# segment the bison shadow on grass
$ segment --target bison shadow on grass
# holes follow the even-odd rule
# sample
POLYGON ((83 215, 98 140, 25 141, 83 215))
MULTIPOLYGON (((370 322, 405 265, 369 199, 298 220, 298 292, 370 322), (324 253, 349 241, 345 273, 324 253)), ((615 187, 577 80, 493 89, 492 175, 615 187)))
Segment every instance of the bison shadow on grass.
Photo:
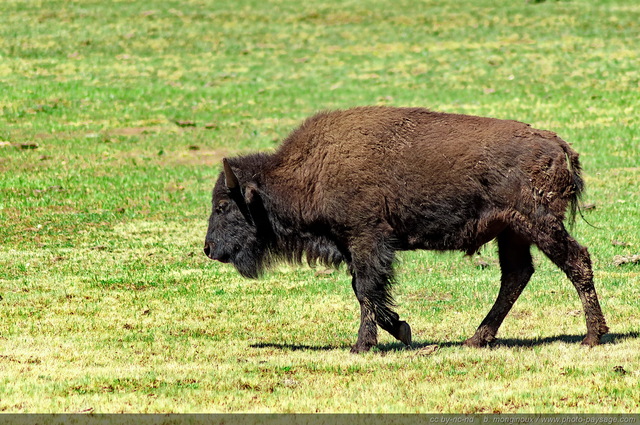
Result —
MULTIPOLYGON (((523 338, 506 338, 497 340, 492 343, 490 347, 533 347, 547 345, 559 342, 573 344, 580 342, 584 337, 581 335, 568 335, 564 334, 550 337, 529 339, 523 338)), ((248 345, 250 348, 259 349, 267 348, 285 351, 323 351, 342 350, 350 347, 347 345, 317 345, 319 346, 300 344, 272 343, 263 342, 248 345)), ((400 343, 394 343, 380 344, 375 348, 381 352, 408 350, 412 351, 416 350, 420 350, 426 347, 435 346, 442 348, 453 347, 461 347, 465 345, 463 341, 456 342, 452 341, 425 341, 423 342, 413 342, 410 348, 400 343)), ((625 333, 609 333, 602 338, 601 343, 604 345, 613 345, 618 344, 627 339, 636 339, 640 338, 640 332, 627 332, 625 333)))

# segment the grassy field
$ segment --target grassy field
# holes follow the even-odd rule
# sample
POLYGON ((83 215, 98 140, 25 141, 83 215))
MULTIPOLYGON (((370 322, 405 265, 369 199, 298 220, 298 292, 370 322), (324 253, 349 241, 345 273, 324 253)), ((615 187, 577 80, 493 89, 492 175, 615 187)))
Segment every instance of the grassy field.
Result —
POLYGON ((2 0, 0 8, 0 412, 446 412, 450 413, 569 412, 640 412, 640 264, 614 265, 614 257, 640 254, 640 4, 632 0, 501 1, 495 0, 384 0, 299 2, 291 0, 69 1, 2 0), (491 349, 462 348, 497 296, 499 274, 494 244, 481 252, 487 268, 459 253, 408 252, 400 256, 396 294, 400 314, 413 325, 415 349, 405 350, 385 333, 378 348, 364 355, 348 354, 357 332, 359 311, 346 271, 279 266, 260 281, 244 280, 229 266, 208 261, 202 253, 212 186, 223 156, 273 148, 301 119, 319 110, 368 104, 428 107, 437 110, 515 119, 557 132, 580 152, 588 187, 584 216, 594 227, 579 219, 573 233, 592 253, 597 287, 611 330, 603 345, 589 350, 578 344, 585 332, 581 306, 573 287, 560 271, 536 251, 537 272, 501 328, 499 344, 491 349))

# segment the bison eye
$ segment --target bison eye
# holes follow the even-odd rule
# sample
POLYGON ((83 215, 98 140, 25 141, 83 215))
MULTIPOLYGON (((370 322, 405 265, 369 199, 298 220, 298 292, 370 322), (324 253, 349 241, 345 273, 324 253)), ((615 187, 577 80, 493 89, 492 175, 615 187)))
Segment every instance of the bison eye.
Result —
POLYGON ((216 213, 220 214, 224 212, 228 209, 229 203, 230 202, 226 200, 223 200, 219 201, 215 209, 216 213))

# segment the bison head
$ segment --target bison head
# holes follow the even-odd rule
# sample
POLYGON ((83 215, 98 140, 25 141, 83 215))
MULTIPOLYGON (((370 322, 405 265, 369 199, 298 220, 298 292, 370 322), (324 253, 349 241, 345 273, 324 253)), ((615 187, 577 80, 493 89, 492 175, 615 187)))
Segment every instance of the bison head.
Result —
POLYGON ((224 158, 223 163, 224 169, 217 181, 213 191, 212 210, 209 220, 209 224, 204 247, 204 252, 209 258, 234 265, 238 272, 245 277, 254 278, 258 277, 264 267, 268 242, 261 227, 265 214, 256 183, 252 182, 241 183, 228 161, 224 158))

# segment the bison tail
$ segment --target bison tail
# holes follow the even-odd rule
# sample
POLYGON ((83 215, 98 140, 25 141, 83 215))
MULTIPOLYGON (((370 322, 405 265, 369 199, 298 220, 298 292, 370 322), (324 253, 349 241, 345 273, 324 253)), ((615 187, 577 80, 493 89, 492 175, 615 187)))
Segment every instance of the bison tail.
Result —
POLYGON ((579 154, 571 148, 567 142, 561 140, 561 145, 566 155, 572 180, 572 186, 569 199, 569 223, 572 227, 574 225, 576 216, 579 212, 582 217, 580 210, 580 200, 585 187, 584 181, 582 177, 582 168, 579 159, 579 154))

